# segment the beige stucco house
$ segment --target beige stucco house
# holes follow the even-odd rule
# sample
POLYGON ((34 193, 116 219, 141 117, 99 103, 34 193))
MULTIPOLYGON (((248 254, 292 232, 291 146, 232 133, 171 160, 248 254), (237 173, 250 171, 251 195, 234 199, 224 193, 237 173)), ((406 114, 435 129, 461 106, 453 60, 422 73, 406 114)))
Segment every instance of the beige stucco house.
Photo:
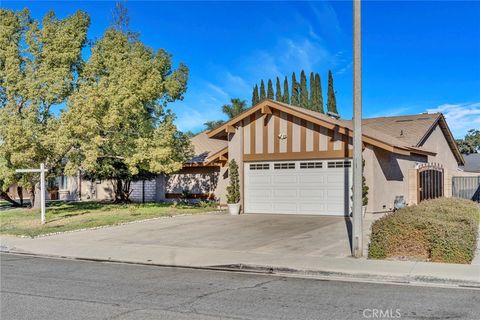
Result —
MULTIPOLYGON (((195 154, 178 173, 166 176, 161 175, 150 181, 133 182, 131 199, 135 201, 165 201, 182 198, 217 200, 222 205, 226 204, 226 188, 228 184, 228 160, 235 159, 239 165, 242 212, 247 213, 273 213, 296 214, 347 215, 351 212, 352 162, 352 122, 334 118, 321 113, 269 100, 265 100, 214 130, 201 133, 191 139, 195 154)), ((363 143, 364 175, 369 189, 367 211, 372 213, 390 211, 398 201, 407 204, 414 204, 425 198, 440 196, 452 196, 452 176, 465 174, 458 170, 464 162, 443 115, 437 113, 404 116, 363 119, 363 143)), ((65 177, 59 192, 59 200, 108 200, 113 198, 113 187, 109 181, 98 182, 84 181, 79 177, 65 177)))
MULTIPOLYGON (((218 197, 221 203, 225 203, 225 186, 228 181, 228 173, 225 167, 227 160, 235 159, 240 166, 241 202, 244 213, 266 213, 344 215, 349 214, 351 208, 352 162, 352 122, 333 118, 317 112, 270 100, 266 100, 212 131, 194 138, 202 141, 207 137, 216 143, 210 143, 211 155, 204 164, 218 164, 220 173, 212 192, 218 197)), ((385 212, 393 209, 395 200, 402 200, 407 204, 413 204, 419 201, 423 180, 419 180, 419 168, 431 163, 443 173, 432 178, 438 186, 436 192, 444 196, 452 195, 448 183, 452 174, 461 174, 457 168, 464 162, 442 113, 406 116, 373 118, 363 120, 363 139, 364 175, 369 188, 367 212, 385 212)), ((198 168, 202 167, 202 163, 197 163, 198 168)))

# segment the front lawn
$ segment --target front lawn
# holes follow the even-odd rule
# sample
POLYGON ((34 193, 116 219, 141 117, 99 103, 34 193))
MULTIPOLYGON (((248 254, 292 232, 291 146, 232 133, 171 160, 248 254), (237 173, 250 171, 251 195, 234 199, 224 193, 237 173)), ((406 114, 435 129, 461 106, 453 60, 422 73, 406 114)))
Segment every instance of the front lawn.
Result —
POLYGON ((471 263, 475 253, 480 217, 480 208, 478 204, 468 200, 452 198, 439 198, 439 199, 424 201, 418 205, 410 206, 388 215, 376 221, 372 226, 372 234, 369 249, 369 258, 380 259, 388 258, 453 263, 471 263))
POLYGON ((175 205, 163 203, 129 204, 117 204, 93 202, 61 202, 49 204, 46 211, 46 217, 47 223, 41 226, 40 219, 40 209, 34 209, 18 208, 4 209, 0 211, 0 235, 22 235, 34 237, 38 235, 87 228, 111 225, 127 222, 158 217, 182 214, 190 214, 214 211, 214 207, 205 207, 189 205, 175 205))

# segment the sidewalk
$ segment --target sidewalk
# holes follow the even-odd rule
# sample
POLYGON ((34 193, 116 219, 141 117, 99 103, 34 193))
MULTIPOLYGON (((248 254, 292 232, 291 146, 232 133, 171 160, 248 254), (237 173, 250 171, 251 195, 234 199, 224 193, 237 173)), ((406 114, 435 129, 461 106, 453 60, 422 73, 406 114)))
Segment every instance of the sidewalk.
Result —
MULTIPOLYGON (((306 277, 342 279, 434 285, 454 285, 480 287, 480 265, 466 265, 419 262, 387 261, 347 258, 317 257, 293 255, 277 255, 207 248, 185 248, 153 244, 132 243, 126 240, 124 244, 115 246, 109 245, 108 238, 103 241, 97 241, 93 244, 87 240, 83 241, 61 241, 61 235, 33 239, 12 237, 1 237, 1 251, 8 252, 93 260, 188 267, 225 269, 226 270, 238 269, 306 277)), ((82 232, 76 232, 77 237, 82 232)))

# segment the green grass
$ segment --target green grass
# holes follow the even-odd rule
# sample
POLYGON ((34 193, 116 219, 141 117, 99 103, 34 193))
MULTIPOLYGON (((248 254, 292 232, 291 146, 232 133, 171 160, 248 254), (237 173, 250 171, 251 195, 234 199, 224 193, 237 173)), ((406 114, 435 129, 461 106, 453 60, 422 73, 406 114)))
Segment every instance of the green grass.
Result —
POLYGON ((33 237, 43 234, 112 225, 127 222, 152 218, 182 214, 192 214, 213 211, 213 207, 204 207, 189 205, 175 205, 164 203, 128 204, 114 204, 93 202, 50 203, 46 211, 46 219, 47 223, 43 226, 40 222, 40 209, 34 209, 18 208, 4 209, 0 211, 0 235, 21 235, 33 237))
POLYGON ((388 258, 453 263, 471 263, 475 253, 480 217, 480 206, 472 201, 453 198, 440 198, 434 200, 424 201, 418 205, 410 206, 388 215, 376 221, 372 226, 372 234, 369 249, 369 258, 380 259, 388 258))

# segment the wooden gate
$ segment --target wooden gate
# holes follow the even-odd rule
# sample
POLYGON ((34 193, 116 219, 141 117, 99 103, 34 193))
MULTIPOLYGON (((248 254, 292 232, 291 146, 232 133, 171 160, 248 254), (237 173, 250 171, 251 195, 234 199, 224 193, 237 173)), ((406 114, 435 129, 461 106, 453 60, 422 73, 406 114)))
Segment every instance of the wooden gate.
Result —
POLYGON ((475 201, 480 202, 480 176, 456 176, 452 178, 452 196, 471 200, 475 201))
POLYGON ((433 163, 420 164, 417 168, 418 190, 418 198, 419 202, 429 199, 433 199, 441 197, 444 195, 444 171, 443 167, 439 164, 433 163))

